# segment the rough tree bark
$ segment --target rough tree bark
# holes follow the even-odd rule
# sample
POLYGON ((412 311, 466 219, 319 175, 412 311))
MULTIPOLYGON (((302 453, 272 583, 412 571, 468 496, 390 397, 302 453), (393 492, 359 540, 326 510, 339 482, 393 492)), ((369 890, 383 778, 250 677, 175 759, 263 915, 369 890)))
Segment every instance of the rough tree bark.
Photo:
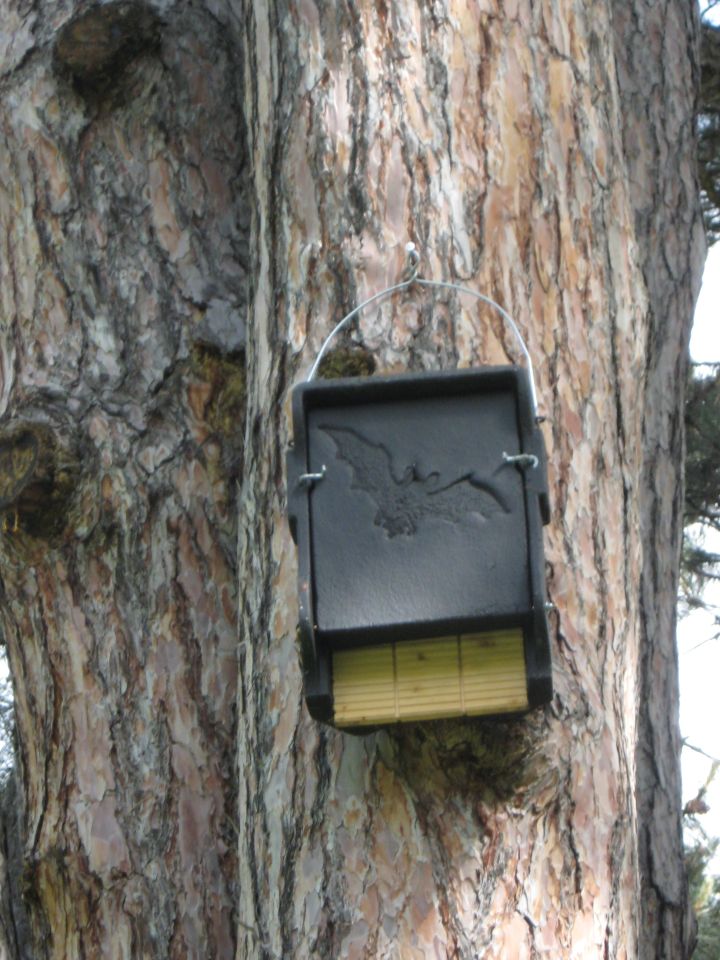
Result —
MULTIPOLYGON (((58 2, 0 0, 0 469, 2 625, 16 692, 25 824, 23 886, 35 957, 189 958, 684 957, 688 935, 681 847, 673 613, 679 524, 683 357, 703 249, 693 169, 694 21, 688 5, 547 0, 351 0, 58 2), (421 248, 425 275, 459 280, 493 296, 516 315, 536 364, 549 453, 554 515, 546 536, 557 692, 552 706, 520 720, 444 722, 354 737, 317 725, 303 709, 295 629, 295 555, 284 516, 289 387, 305 375, 330 325, 363 296, 398 279, 408 239, 421 248)), ((367 314, 348 340, 385 371, 496 362, 513 356, 511 339, 489 313, 416 296, 398 298, 367 314)))
POLYGON ((241 451, 244 372, 239 306, 244 299, 247 234, 240 182, 245 165, 235 52, 220 26, 205 10, 168 10, 165 22, 141 3, 33 7, 3 3, 2 22, 15 28, 4 36, 1 180, 3 490, 17 491, 2 543, 2 624, 15 686, 26 821, 24 882, 37 957, 233 956, 236 871, 234 728, 237 664, 236 615, 236 488, 241 451), (29 435, 39 450, 35 463, 30 455, 10 456, 29 435))
POLYGON ((644 461, 639 493, 644 551, 641 585, 642 634, 637 761, 637 793, 641 882, 641 956, 647 959, 674 955, 674 945, 687 940, 694 927, 688 925, 681 825, 676 814, 680 792, 680 739, 675 706, 679 698, 675 628, 678 564, 682 534, 682 497, 679 493, 677 467, 683 456, 683 401, 687 368, 687 343, 703 253, 696 203, 697 192, 693 178, 695 135, 690 97, 699 84, 697 62, 691 57, 693 84, 688 88, 687 44, 695 35, 695 10, 691 4, 671 5, 660 14, 653 4, 640 2, 632 6, 615 3, 616 60, 624 122, 623 138, 629 178, 632 184, 636 235, 645 239, 640 248, 648 301, 648 334, 645 370, 648 397, 644 411, 643 434, 644 461))

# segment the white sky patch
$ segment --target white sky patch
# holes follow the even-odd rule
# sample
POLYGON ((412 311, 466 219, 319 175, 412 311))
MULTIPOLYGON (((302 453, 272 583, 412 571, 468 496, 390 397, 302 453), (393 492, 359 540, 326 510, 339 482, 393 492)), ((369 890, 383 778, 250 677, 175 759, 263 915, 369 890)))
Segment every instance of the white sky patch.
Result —
POLYGON ((704 269, 702 285, 697 304, 690 343, 691 358, 697 362, 720 362, 720 241, 710 249, 704 269))
MULTIPOLYGON (((688 742, 713 757, 720 759, 720 639, 712 639, 719 630, 712 612, 696 611, 680 621, 678 632, 680 667, 680 723, 682 735, 688 742)), ((702 286, 695 314, 690 349, 692 360, 699 362, 720 362, 720 242, 710 249, 705 266, 702 286)), ((711 771, 712 760, 686 747, 682 753, 683 803, 696 796, 711 771)), ((703 829, 710 837, 720 837, 720 770, 704 799, 710 807, 710 812, 698 818, 703 829)), ((714 585, 705 592, 706 601, 720 606, 720 585, 714 585)), ((705 539, 706 549, 720 551, 720 535, 705 539)), ((720 853, 713 862, 713 871, 720 875, 720 853)))

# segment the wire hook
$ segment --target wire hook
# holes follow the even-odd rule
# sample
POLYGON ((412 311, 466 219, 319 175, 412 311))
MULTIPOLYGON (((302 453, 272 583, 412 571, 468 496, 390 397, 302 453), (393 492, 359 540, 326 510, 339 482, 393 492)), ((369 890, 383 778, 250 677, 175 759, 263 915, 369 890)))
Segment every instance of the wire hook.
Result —
POLYGON ((403 273, 403 278, 408 284, 412 284, 418 277, 420 262, 420 255, 414 243, 411 241, 406 244, 407 264, 403 273))
POLYGON ((361 303, 339 321, 324 341, 308 375, 307 381, 313 380, 333 338, 343 329, 366 307, 377 301, 416 284, 425 287, 439 289, 449 289, 474 298, 492 307, 499 312, 511 329, 518 343, 526 362, 528 373, 533 413, 537 417, 537 397, 532 360, 524 340, 513 318, 498 303, 487 296, 471 289, 452 282, 428 280, 419 277, 420 254, 413 242, 407 242, 406 247, 408 262, 401 281, 374 294, 361 303))

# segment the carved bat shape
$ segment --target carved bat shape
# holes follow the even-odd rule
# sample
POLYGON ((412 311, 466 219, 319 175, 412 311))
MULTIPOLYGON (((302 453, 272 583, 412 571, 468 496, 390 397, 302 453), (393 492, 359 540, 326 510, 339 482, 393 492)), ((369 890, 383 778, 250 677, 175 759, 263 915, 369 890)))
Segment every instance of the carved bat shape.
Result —
POLYGON ((321 430, 330 436, 336 448, 336 458, 349 464, 353 474, 351 488, 361 490, 370 496, 378 508, 374 522, 385 530, 389 537, 414 534, 422 517, 431 516, 453 523, 461 522, 471 513, 485 521, 494 512, 510 512, 502 496, 493 484, 471 471, 444 484, 436 471, 424 476, 418 472, 414 464, 407 466, 400 478, 394 473, 391 453, 381 444, 372 442, 349 427, 320 426, 321 430))

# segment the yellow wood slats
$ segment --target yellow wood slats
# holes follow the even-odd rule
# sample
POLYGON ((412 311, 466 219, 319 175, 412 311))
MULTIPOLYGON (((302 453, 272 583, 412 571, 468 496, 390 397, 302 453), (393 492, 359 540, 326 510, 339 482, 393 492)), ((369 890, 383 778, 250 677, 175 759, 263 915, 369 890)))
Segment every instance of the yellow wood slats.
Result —
POLYGON ((335 652, 333 656, 333 690, 336 725, 352 726, 519 711, 528 707, 522 632, 517 629, 488 633, 405 642, 335 652))

